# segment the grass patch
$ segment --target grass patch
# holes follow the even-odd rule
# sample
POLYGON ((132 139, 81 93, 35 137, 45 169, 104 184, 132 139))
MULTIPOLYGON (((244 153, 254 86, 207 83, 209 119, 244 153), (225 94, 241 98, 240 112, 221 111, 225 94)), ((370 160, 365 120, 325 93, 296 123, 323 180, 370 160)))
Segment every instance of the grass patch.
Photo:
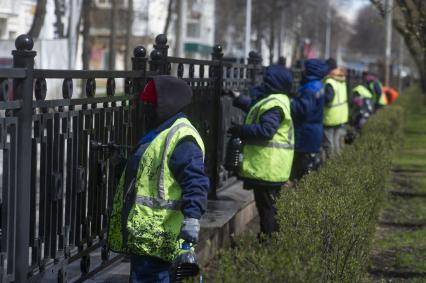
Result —
POLYGON ((426 171, 426 153, 422 152, 413 152, 407 151, 399 154, 393 160, 394 168, 398 170, 409 171, 426 171))
POLYGON ((396 191, 402 192, 417 193, 426 193, 426 172, 422 173, 422 172, 409 173, 408 171, 403 173, 394 173, 393 181, 391 186, 391 190, 396 191))
POLYGON ((400 249, 408 247, 413 247, 426 248, 426 228, 422 228, 424 229, 408 230, 398 231, 386 230, 386 234, 378 240, 376 238, 373 242, 375 247, 376 248, 384 250, 396 249, 400 249))
POLYGON ((412 231, 386 231, 386 235, 385 235, 379 239, 374 240, 374 249, 372 261, 373 268, 393 270, 416 272, 426 272, 426 228, 412 231))
POLYGON ((426 171, 426 149, 424 145, 426 144, 426 109, 420 101, 424 101, 424 97, 420 93, 419 89, 413 88, 404 93, 402 100, 398 102, 406 108, 404 124, 404 141, 402 149, 394 156, 393 162, 395 169, 401 170, 418 171, 426 171))
MULTIPOLYGON (((426 109, 424 105, 425 99, 418 88, 410 88, 401 98, 398 103, 405 109, 404 132, 404 143, 402 148, 393 159, 394 169, 410 171, 394 173, 391 190, 395 191, 413 193, 426 193, 426 141, 426 109)), ((376 237, 373 243, 373 249, 370 266, 372 270, 380 270, 388 274, 410 274, 415 277, 408 279, 388 279, 380 282, 426 282, 424 275, 426 271, 426 229, 423 225, 421 229, 403 229, 399 226, 386 226, 377 228, 376 237)), ((384 203, 380 216, 380 220, 397 224, 426 224, 426 197, 405 197, 389 195, 384 203)))
MULTIPOLYGON (((385 202, 381 215, 380 219, 383 221, 390 221, 395 223, 408 224, 426 224, 426 198, 419 197, 409 198, 403 198, 399 197, 389 196, 387 202, 385 202)), ((426 239, 426 234, 424 236, 426 239)))

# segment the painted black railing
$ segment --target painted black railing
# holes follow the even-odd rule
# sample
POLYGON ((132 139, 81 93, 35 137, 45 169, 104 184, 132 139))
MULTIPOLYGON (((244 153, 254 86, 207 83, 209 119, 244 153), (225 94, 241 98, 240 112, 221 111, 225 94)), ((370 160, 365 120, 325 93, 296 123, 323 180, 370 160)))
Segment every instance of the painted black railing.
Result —
MULTIPOLYGON (((251 51, 247 64, 236 64, 222 61, 223 54, 220 45, 213 47, 212 60, 199 60, 168 57, 167 37, 159 35, 148 59, 145 48, 140 46, 135 48, 131 71, 34 70, 35 53, 32 39, 24 34, 16 39, 16 48, 13 52, 13 68, 0 69, 0 186, 1 190, 0 223, 1 232, 0 251, 0 282, 81 282, 108 265, 119 260, 121 256, 110 253, 106 244, 107 226, 113 195, 120 172, 120 157, 126 157, 144 132, 143 115, 138 97, 148 78, 161 74, 172 74, 182 79, 190 85, 194 93, 193 102, 185 111, 202 136, 206 146, 206 171, 211 180, 211 199, 216 198, 216 191, 236 180, 223 167, 227 140, 226 131, 233 122, 242 122, 243 114, 232 106, 231 98, 221 95, 224 91, 232 89, 242 91, 261 82, 263 69, 260 56, 251 51), (48 80, 62 80, 62 99, 48 99, 48 80), (116 90, 118 80, 124 80, 123 90, 116 90), (97 90, 105 95, 96 95, 97 90), (82 80, 81 88, 76 86, 82 80), (93 263, 97 256, 97 264, 93 263)), ((294 71, 296 77, 300 79, 300 71, 294 71)))
POLYGON ((25 35, 16 39, 16 49, 13 53, 13 68, 0 69, 0 161, 2 165, 1 178, 1 227, 0 264, 1 282, 46 282, 50 280, 61 282, 81 282, 95 272, 121 257, 109 253, 106 243, 108 217, 117 178, 120 174, 118 152, 125 158, 144 131, 143 119, 138 95, 143 89, 148 78, 161 74, 172 74, 186 81, 194 91, 193 102, 186 111, 206 142, 206 170, 212 184, 211 198, 215 198, 217 188, 222 187, 233 178, 222 167, 226 140, 226 130, 231 120, 241 121, 243 115, 231 107, 230 99, 221 95, 224 89, 246 89, 257 80, 262 68, 256 54, 252 53, 250 65, 224 64, 220 45, 214 48, 211 60, 197 60, 169 57, 166 36, 157 36, 154 48, 148 59, 144 47, 135 47, 132 71, 90 71, 34 69, 35 52, 31 38, 25 35), (62 79, 62 99, 48 99, 48 82, 55 79, 62 79), (80 273, 70 278, 70 267, 79 262, 80 273), (100 251, 100 262, 94 267, 92 255, 100 251), (115 89, 119 79, 125 80, 122 92, 115 89), (77 95, 77 82, 83 81, 81 93, 77 95), (106 86, 103 91, 98 85, 102 83, 106 86), (96 96, 97 91, 106 94, 96 96))

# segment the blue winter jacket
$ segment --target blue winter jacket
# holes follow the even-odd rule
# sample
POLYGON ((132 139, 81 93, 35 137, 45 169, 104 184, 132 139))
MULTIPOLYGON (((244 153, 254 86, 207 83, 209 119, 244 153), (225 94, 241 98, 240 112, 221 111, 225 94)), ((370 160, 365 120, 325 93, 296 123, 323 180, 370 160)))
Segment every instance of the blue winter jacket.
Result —
MULTIPOLYGON (((199 147, 192 138, 187 138, 179 142, 176 146, 169 161, 169 167, 174 177, 180 185, 182 189, 182 205, 181 210, 185 217, 200 219, 207 207, 207 196, 209 188, 209 180, 204 171, 203 153, 199 147)), ((167 120, 155 129, 145 134, 139 142, 138 146, 152 141, 159 133, 168 128, 179 118, 187 117, 183 113, 179 113, 167 120)), ((129 159, 127 165, 136 174, 140 159, 144 152, 140 152, 136 151, 129 159)))
POLYGON ((325 88, 325 103, 326 105, 330 105, 330 104, 334 98, 334 92, 333 87, 329 84, 327 84, 325 88))
POLYGON ((319 153, 323 138, 323 120, 324 94, 323 85, 321 81, 328 73, 329 70, 327 65, 319 59, 310 59, 305 62, 304 75, 302 79, 302 85, 299 90, 300 96, 291 101, 291 110, 295 131, 295 152, 315 153, 319 153))
MULTIPOLYGON (((291 73, 283 66, 276 64, 272 64, 265 69, 265 71, 262 84, 251 89, 250 97, 241 95, 236 99, 234 101, 234 105, 246 112, 249 112, 250 108, 259 101, 271 94, 278 94, 276 93, 288 94, 291 89, 293 79, 291 73)), ((258 124, 243 125, 241 129, 241 137, 244 139, 253 139, 270 140, 276 133, 283 118, 283 113, 276 109, 267 110, 259 119, 261 123, 258 124)))

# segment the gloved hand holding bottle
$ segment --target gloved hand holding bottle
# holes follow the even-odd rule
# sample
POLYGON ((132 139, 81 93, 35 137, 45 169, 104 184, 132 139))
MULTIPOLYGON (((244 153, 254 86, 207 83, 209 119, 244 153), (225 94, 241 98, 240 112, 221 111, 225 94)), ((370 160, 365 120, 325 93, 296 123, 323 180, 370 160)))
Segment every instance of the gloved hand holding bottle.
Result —
POLYGON ((232 126, 228 129, 227 133, 231 135, 233 137, 240 137, 241 135, 241 133, 242 125, 236 124, 237 123, 232 123, 232 126))
POLYGON ((198 242, 200 227, 200 223, 198 219, 192 218, 185 218, 182 225, 179 237, 184 240, 188 242, 193 244, 197 244, 198 242))

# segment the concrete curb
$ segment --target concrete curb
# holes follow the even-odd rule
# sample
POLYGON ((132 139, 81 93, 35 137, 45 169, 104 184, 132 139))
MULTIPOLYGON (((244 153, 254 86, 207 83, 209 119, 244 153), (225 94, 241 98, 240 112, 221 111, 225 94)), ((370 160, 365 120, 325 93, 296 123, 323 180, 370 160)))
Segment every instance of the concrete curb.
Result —
POLYGON ((208 206, 208 210, 201 220, 201 226, 200 239, 197 251, 200 263, 204 266, 212 259, 219 249, 223 247, 229 240, 231 236, 240 234, 247 229, 247 224, 253 220, 257 215, 257 211, 255 206, 253 192, 242 189, 242 182, 238 182, 224 190, 218 193, 218 200, 209 201, 208 206))

